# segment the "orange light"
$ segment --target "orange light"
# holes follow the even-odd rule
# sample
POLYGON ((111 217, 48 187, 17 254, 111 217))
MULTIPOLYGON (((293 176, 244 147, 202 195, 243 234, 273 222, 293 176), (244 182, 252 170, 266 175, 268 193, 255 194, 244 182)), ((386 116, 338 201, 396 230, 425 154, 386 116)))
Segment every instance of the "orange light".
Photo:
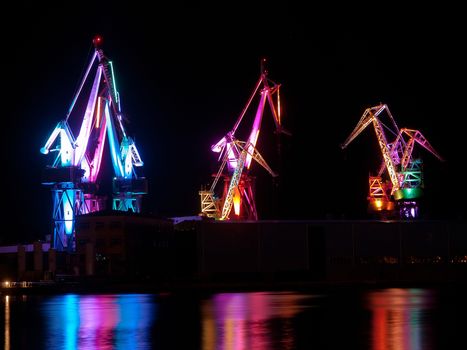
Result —
POLYGON ((233 198, 233 203, 235 215, 239 216, 240 214, 240 208, 241 200, 240 193, 237 187, 235 190, 235 192, 233 198))
POLYGON ((381 200, 375 200, 375 205, 377 209, 381 209, 383 205, 383 201, 381 200))
POLYGON ((281 125, 281 111, 280 94, 280 86, 277 90, 277 112, 278 120, 278 124, 281 125))

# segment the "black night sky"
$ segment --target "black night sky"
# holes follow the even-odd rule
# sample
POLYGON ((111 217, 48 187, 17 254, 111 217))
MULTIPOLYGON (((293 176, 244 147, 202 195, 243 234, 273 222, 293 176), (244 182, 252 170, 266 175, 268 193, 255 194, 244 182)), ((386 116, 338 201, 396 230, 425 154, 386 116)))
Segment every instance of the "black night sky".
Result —
MULTIPOLYGON (((258 164, 250 171, 257 176, 257 206, 260 217, 266 219, 365 219, 368 174, 379 163, 380 154, 373 129, 369 128, 344 151, 339 148, 357 123, 365 109, 381 102, 388 105, 399 126, 420 130, 446 160, 442 163, 419 147, 425 166, 425 199, 422 217, 429 219, 457 219, 466 216, 465 155, 465 81, 466 75, 465 26, 460 9, 427 5, 417 8, 383 5, 361 8, 342 8, 336 4, 323 8, 285 2, 275 5, 264 2, 218 2, 214 5, 197 1, 190 4, 175 2, 171 5, 152 4, 150 8, 138 2, 124 5, 68 3, 50 7, 41 2, 21 2, 3 13, 9 19, 1 24, 2 41, 3 123, 3 192, 2 217, 12 229, 2 229, 1 242, 31 240, 51 232, 51 193, 41 186, 41 172, 46 163, 39 150, 59 120, 64 118, 92 49, 92 38, 97 33, 104 37, 104 53, 113 60, 124 113, 130 122, 126 129, 135 139, 145 165, 140 175, 148 177, 150 192, 144 203, 145 211, 164 217, 199 214, 199 188, 209 183, 218 166, 216 155, 209 150, 233 125, 244 106, 259 76, 261 57, 267 58, 269 77, 282 85, 281 92, 284 125, 293 135, 281 137, 282 151, 278 158, 271 116, 266 112, 258 148, 281 177, 275 182, 258 164)), ((110 175, 110 162, 105 167, 110 175)))

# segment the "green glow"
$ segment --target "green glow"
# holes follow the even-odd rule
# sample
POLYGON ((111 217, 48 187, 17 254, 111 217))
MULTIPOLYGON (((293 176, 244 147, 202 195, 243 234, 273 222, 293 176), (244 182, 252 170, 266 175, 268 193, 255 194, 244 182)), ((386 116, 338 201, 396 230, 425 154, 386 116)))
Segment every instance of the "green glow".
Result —
POLYGON ((407 199, 407 200, 419 198, 423 195, 423 190, 419 187, 416 187, 412 188, 405 188, 397 190, 394 194, 394 199, 396 200, 407 199))
POLYGON ((115 96, 115 101, 117 105, 119 105, 118 96, 118 94, 117 89, 115 76, 113 66, 112 61, 109 61, 110 67, 111 67, 112 79, 113 85, 115 92, 114 90, 115 96))

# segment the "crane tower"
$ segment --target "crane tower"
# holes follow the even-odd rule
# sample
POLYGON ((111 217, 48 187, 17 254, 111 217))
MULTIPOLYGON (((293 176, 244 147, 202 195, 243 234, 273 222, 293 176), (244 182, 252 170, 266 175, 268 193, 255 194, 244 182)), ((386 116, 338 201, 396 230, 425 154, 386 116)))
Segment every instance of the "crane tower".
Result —
POLYGON ((113 202, 112 206, 114 210, 139 212, 141 208, 141 196, 147 192, 147 182, 145 178, 137 176, 135 167, 142 167, 143 163, 133 139, 127 135, 124 125, 124 120, 112 62, 105 56, 101 47, 103 37, 97 36, 93 39, 94 51, 65 118, 59 122, 41 149, 41 153, 50 156, 51 163, 45 168, 42 184, 50 187, 53 195, 53 247, 60 251, 73 251, 75 247, 75 216, 105 209, 105 196, 98 195, 99 179, 104 148, 107 139, 114 172, 113 185, 113 202), (70 123, 72 117, 79 126, 76 138, 70 123))

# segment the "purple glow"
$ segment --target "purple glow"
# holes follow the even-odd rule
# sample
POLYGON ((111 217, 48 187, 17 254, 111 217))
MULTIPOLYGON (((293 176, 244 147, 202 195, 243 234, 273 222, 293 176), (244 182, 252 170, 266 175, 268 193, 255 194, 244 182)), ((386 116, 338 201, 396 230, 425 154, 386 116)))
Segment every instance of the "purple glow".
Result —
POLYGON ((249 169, 251 162, 252 158, 251 154, 252 154, 255 147, 256 147, 256 143, 259 135, 259 131, 261 124, 267 93, 267 91, 262 91, 261 97, 259 105, 256 114, 251 132, 248 141, 249 141, 248 154, 245 162, 245 166, 249 169))
POLYGON ((302 301, 308 297, 286 292, 278 293, 271 293, 255 292, 253 293, 224 293, 216 294, 212 299, 205 301, 202 307, 203 320, 202 325, 202 349, 269 349, 272 342, 270 325, 272 320, 280 320, 283 327, 280 333, 274 336, 281 337, 280 343, 285 345, 287 350, 295 347, 293 329, 288 321, 303 309, 302 301))
MULTIPOLYGON (((150 333, 154 325, 157 310, 151 295, 139 294, 129 295, 68 295, 50 297, 44 304, 43 313, 46 320, 44 324, 48 327, 43 338, 47 349, 88 349, 92 350, 119 349, 141 349, 151 348, 150 339, 150 333)), ((42 340, 34 339, 34 343, 42 340)))
POLYGON ((91 161, 92 166, 91 171, 89 178, 92 183, 97 182, 97 177, 99 173, 101 165, 103 152, 104 147, 107 133, 106 134, 107 123, 106 118, 101 116, 101 123, 100 128, 99 135, 98 139, 100 140, 95 150, 93 159, 91 161))
POLYGON ((93 118, 95 110, 98 91, 102 73, 102 68, 103 67, 99 66, 98 71, 95 77, 90 95, 86 109, 81 126, 80 131, 76 140, 76 152, 75 156, 74 165, 80 164, 83 157, 84 157, 93 125, 93 118))
POLYGON ((72 102, 68 111, 67 118, 66 117, 67 121, 70 115, 79 96, 89 73, 97 57, 97 51, 95 51, 91 60, 87 68, 86 72, 78 90, 72 102))

